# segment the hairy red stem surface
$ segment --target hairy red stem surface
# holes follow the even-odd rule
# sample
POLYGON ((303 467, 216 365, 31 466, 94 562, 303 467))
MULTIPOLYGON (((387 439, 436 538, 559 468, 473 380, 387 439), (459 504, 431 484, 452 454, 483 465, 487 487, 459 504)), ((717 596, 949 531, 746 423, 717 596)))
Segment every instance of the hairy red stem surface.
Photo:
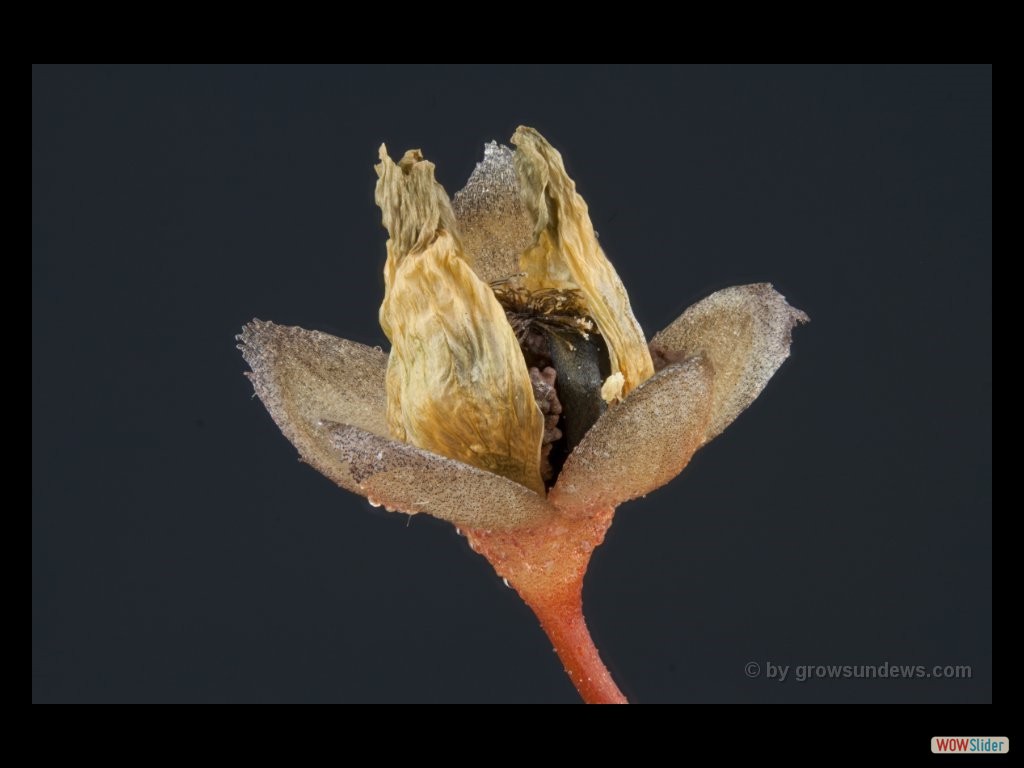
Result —
POLYGON ((472 530, 466 532, 471 547, 488 559, 500 577, 504 577, 536 614, 577 690, 586 703, 628 703, 600 658, 585 622, 582 611, 582 582, 593 551, 602 542, 613 517, 614 508, 593 511, 581 516, 558 515, 539 527, 505 532, 472 530))

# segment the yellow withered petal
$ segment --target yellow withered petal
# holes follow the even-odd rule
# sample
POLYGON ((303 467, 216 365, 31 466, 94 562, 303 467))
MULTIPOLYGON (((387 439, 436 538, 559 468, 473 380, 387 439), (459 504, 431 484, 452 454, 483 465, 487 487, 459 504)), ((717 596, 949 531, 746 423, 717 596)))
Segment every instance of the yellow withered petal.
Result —
POLYGON ((399 259, 410 253, 421 253, 433 240, 439 230, 446 230, 452 237, 457 237, 456 218, 449 199, 443 187, 435 180, 433 163, 425 160, 420 149, 408 150, 396 165, 388 155, 386 147, 383 143, 379 149, 380 164, 374 166, 379 178, 375 191, 375 200, 382 212, 382 223, 389 233, 388 254, 395 253, 399 259))
POLYGON ((375 200, 382 213, 382 223, 389 233, 386 249, 384 297, 379 316, 379 321, 385 333, 390 337, 390 331, 384 311, 397 268, 404 257, 412 253, 420 253, 432 243, 441 229, 458 243, 456 218, 445 190, 435 179, 433 164, 423 159, 422 151, 416 149, 407 151, 396 165, 389 155, 383 143, 379 149, 380 163, 374 167, 379 178, 375 190, 375 200))
POLYGON ((574 182, 567 174, 560 154, 534 129, 520 126, 511 139, 516 146, 515 162, 524 203, 534 223, 534 243, 521 255, 520 268, 525 274, 522 285, 530 290, 555 289, 576 289, 584 296, 587 312, 594 319, 608 347, 612 372, 622 374, 622 386, 616 381, 606 383, 601 395, 609 401, 622 398, 655 372, 642 330, 632 312, 627 293, 618 275, 600 247, 590 219, 586 203, 576 191, 574 182))
POLYGON ((537 492, 545 492, 540 472, 540 449, 545 421, 535 401, 526 364, 514 333, 490 287, 475 274, 464 258, 461 246, 446 215, 452 210, 442 187, 433 181, 433 166, 409 152, 398 167, 383 153, 376 199, 385 209, 384 222, 392 226, 385 272, 386 292, 380 312, 381 324, 393 344, 386 379, 389 429, 392 437, 429 451, 506 477, 537 492), (435 201, 411 201, 409 196, 431 196, 435 201))
POLYGON ((732 287, 716 292, 691 307, 652 339, 651 348, 656 358, 663 363, 670 363, 696 355, 704 355, 714 368, 715 382, 707 441, 720 434, 761 392, 771 377, 789 355, 792 327, 810 320, 805 313, 792 307, 770 284, 763 283, 732 287))

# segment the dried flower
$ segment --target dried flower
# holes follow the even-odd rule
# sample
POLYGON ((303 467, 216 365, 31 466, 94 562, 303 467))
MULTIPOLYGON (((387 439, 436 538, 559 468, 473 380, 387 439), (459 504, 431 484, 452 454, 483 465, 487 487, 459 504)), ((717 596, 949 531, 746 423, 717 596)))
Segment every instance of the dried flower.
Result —
POLYGON ((618 504, 655 490, 679 473, 697 449, 720 433, 755 398, 788 355, 792 327, 808 319, 766 283, 728 288, 698 302, 647 344, 620 279, 599 245, 586 208, 557 151, 534 130, 520 127, 512 138, 517 151, 491 143, 465 187, 451 202, 418 149, 406 153, 396 165, 381 147, 376 196, 389 235, 380 323, 392 344, 390 354, 318 332, 253 320, 238 338, 257 394, 304 460, 341 486, 395 511, 430 514, 453 523, 535 611, 585 701, 625 702, 598 656, 581 615, 581 582, 594 548, 601 543, 618 504))

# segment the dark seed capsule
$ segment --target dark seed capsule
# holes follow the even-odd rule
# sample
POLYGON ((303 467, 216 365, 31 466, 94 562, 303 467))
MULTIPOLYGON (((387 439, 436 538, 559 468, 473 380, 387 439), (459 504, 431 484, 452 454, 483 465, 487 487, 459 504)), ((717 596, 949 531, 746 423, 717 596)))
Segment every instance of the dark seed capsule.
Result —
POLYGON ((606 366, 607 354, 600 336, 592 334, 586 339, 582 334, 563 328, 548 331, 549 356, 558 375, 556 385, 562 408, 562 421, 560 425, 566 441, 565 448, 566 455, 571 452, 597 420, 607 407, 600 394, 603 381, 602 368, 606 366))
POLYGON ((535 397, 545 416, 545 431, 541 451, 541 468, 545 481, 550 487, 566 459, 607 407, 601 396, 601 387, 610 372, 608 351, 594 321, 586 315, 584 302, 578 291, 551 289, 531 292, 517 287, 510 280, 494 285, 495 292, 518 339, 533 380, 535 397), (554 395, 548 389, 553 383, 554 395))

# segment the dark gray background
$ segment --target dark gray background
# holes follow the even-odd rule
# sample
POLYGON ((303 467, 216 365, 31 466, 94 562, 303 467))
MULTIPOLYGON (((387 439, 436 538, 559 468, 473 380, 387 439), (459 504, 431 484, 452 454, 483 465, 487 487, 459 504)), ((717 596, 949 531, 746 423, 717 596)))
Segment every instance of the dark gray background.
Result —
POLYGON ((992 94, 989 68, 44 68, 33 69, 32 130, 33 699, 37 701, 576 701, 575 694, 531 614, 446 523, 376 511, 302 465, 251 392, 232 336, 253 316, 327 331, 370 344, 387 344, 376 323, 385 238, 372 197, 377 146, 422 147, 450 194, 462 186, 488 139, 506 140, 519 122, 537 126, 562 152, 649 336, 713 289, 770 280, 814 321, 796 332, 794 353, 757 402, 668 487, 622 508, 588 575, 584 602, 595 639, 627 694, 644 702, 986 702, 992 697, 991 350, 992 94), (781 664, 972 664, 971 680, 773 682, 744 675, 748 661, 781 664))

